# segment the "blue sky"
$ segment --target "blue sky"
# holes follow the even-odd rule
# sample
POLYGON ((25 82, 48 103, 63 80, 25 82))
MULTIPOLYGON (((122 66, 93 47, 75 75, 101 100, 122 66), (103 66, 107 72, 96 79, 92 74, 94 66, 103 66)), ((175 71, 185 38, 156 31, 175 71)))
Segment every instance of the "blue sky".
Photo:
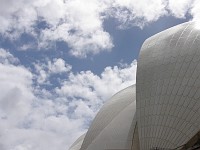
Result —
POLYGON ((0 0, 0 7, 0 87, 0 130, 0 149, 5 150, 42 150, 46 149, 51 150, 61 150, 68 149, 75 139, 87 131, 88 127, 95 115, 106 100, 118 91, 130 85, 135 84, 137 60, 142 43, 149 37, 163 30, 187 21, 197 21, 197 26, 200 19, 200 4, 198 0, 143 0, 139 1, 135 0, 46 0, 27 1, 25 0, 13 1, 0 0))
POLYGON ((112 38, 114 46, 110 52, 103 52, 96 55, 90 55, 86 58, 77 58, 68 54, 70 49, 66 43, 62 41, 53 41, 50 48, 44 48, 44 50, 39 50, 36 48, 32 47, 24 51, 20 50, 20 47, 29 43, 35 43, 35 39, 31 38, 31 36, 27 34, 23 35, 18 39, 14 41, 11 41, 8 39, 1 38, 1 42, 0 46, 5 49, 9 49, 12 54, 19 58, 22 63, 28 65, 28 66, 32 63, 39 60, 47 58, 47 57, 51 59, 55 57, 60 57, 71 64, 73 66, 72 70, 75 72, 79 72, 85 70, 90 70, 99 75, 103 71, 106 66, 110 66, 119 65, 119 62, 130 63, 138 57, 141 46, 145 39, 163 30, 178 24, 182 23, 191 19, 188 15, 186 18, 176 18, 172 16, 166 16, 168 17, 163 17, 158 20, 157 21, 145 26, 142 28, 135 26, 125 29, 118 29, 118 24, 116 19, 112 18, 107 19, 103 22, 104 30, 110 34, 112 38))

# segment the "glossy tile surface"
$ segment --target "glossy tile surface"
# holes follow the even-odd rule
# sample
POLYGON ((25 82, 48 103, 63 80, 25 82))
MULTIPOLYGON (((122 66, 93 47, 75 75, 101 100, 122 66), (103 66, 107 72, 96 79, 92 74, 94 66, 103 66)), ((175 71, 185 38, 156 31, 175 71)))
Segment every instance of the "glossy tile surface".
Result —
POLYGON ((197 132, 200 130, 200 56, 200 30, 196 30, 194 23, 189 22, 171 28, 155 35, 146 40, 142 46, 138 62, 136 86, 137 108, 137 119, 139 132, 140 148, 143 150, 148 150, 154 148, 175 148, 184 144, 197 132))
POLYGON ((82 145, 81 150, 94 150, 115 149, 122 149, 131 150, 132 143, 135 125, 136 125, 136 118, 134 117, 136 109, 135 96, 135 86, 131 86, 114 95, 107 103, 105 103, 96 116, 89 129, 86 135, 82 145))

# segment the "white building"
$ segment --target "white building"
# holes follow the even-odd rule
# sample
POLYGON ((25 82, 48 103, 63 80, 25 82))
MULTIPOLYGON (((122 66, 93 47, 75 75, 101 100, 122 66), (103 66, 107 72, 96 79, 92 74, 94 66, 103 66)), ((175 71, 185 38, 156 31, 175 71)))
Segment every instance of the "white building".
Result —
POLYGON ((138 63, 136 85, 131 86, 115 94, 101 109, 95 118, 84 138, 84 136, 69 149, 72 150, 140 150, 163 149, 193 149, 198 148, 200 141, 200 30, 195 28, 195 23, 189 22, 170 28, 151 37, 145 41, 141 49, 138 63))

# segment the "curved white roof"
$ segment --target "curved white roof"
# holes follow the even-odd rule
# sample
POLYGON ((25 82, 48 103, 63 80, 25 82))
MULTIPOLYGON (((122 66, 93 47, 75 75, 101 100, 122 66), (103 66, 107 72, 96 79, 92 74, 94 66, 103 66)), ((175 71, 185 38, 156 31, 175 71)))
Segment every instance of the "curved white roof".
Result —
POLYGON ((141 49, 137 69, 136 85, 131 86, 117 93, 102 107, 92 123, 83 141, 82 147, 74 150, 117 150, 134 150, 171 149, 182 148, 186 143, 186 147, 190 147, 198 140, 198 136, 200 132, 200 30, 196 29, 194 22, 189 22, 170 28, 151 37, 145 41, 141 49), (191 142, 194 138, 195 140, 191 142))
POLYGON ((114 95, 109 101, 105 103, 96 116, 89 129, 86 135, 82 145, 81 150, 94 150, 115 149, 131 149, 134 129, 136 124, 136 120, 134 119, 134 115, 136 110, 135 97, 135 86, 131 86, 114 95))
POLYGON ((137 119, 139 132, 140 148, 144 150, 156 148, 175 148, 184 144, 195 134, 200 130, 200 56, 200 30, 196 30, 194 23, 189 22, 171 28, 155 35, 152 37, 146 40, 142 47, 138 61, 136 85, 137 89, 136 95, 137 99, 137 119))
POLYGON ((86 133, 82 135, 71 145, 72 146, 68 149, 71 150, 80 150, 82 144, 85 137, 86 133))

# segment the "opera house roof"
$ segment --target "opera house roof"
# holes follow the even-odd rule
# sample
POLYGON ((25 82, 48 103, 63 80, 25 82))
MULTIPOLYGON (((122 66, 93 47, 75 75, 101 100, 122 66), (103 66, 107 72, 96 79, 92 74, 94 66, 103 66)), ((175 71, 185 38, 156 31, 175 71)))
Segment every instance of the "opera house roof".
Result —
POLYGON ((200 30, 195 27, 195 22, 187 22, 161 32, 149 38, 143 43, 138 60, 137 67, 136 85, 133 85, 117 93, 106 102, 100 110, 94 119, 86 134, 82 136, 71 146, 70 150, 154 150, 171 150, 186 149, 184 150, 200 149, 200 30))

